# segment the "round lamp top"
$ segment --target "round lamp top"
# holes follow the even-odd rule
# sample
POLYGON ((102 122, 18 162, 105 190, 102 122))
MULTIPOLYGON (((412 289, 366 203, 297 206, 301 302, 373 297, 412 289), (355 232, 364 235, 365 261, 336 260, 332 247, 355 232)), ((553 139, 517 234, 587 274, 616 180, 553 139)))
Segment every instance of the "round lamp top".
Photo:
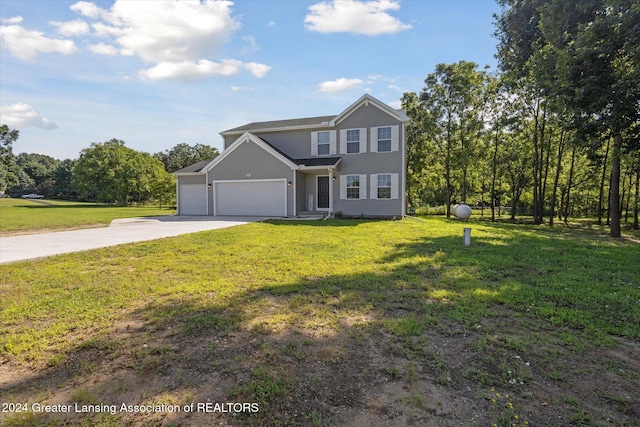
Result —
POLYGON ((459 203, 461 204, 457 204, 453 207, 452 212, 457 218, 462 219, 468 219, 471 215, 472 211, 470 207, 463 203, 459 203))

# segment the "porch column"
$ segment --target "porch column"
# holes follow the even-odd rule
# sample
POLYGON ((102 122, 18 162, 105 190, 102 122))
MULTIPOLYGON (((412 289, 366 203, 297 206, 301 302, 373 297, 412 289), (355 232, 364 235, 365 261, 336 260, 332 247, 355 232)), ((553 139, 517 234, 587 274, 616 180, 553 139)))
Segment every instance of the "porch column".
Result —
POLYGON ((328 170, 329 174, 329 217, 333 212, 333 168, 329 168, 328 170))

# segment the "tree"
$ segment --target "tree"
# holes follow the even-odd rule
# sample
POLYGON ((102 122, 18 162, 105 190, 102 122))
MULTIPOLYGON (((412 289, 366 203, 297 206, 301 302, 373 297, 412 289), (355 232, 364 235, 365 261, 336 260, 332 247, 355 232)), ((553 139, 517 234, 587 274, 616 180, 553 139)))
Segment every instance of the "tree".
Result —
POLYGON ((201 144, 196 144, 193 146, 183 143, 181 143, 168 150, 154 154, 154 157, 160 160, 164 165, 167 172, 172 173, 178 170, 204 160, 212 160, 219 155, 219 151, 213 147, 201 144))
POLYGON ((103 143, 92 143, 90 147, 81 151, 80 157, 76 162, 73 168, 72 186, 79 193, 90 199, 106 202, 116 202, 121 205, 125 205, 131 202, 146 202, 152 198, 152 187, 155 182, 163 177, 164 167, 162 163, 148 154, 139 152, 125 146, 124 141, 113 139, 103 143))
POLYGON ((544 147, 545 112, 558 111, 561 105, 566 115, 565 127, 576 132, 577 141, 583 141, 596 136, 602 143, 611 139, 612 145, 608 153, 610 160, 610 196, 611 236, 620 237, 620 161, 623 150, 640 151, 639 140, 634 134, 640 117, 640 68, 638 63, 640 51, 640 32, 637 27, 640 17, 640 4, 633 0, 587 0, 576 2, 565 0, 498 0, 503 8, 502 14, 497 17, 498 55, 500 66, 520 86, 528 85, 539 99, 544 112, 533 136, 535 150, 534 173, 534 192, 535 218, 541 213, 545 187, 540 187, 541 165, 540 161, 544 147))
MULTIPOLYGON (((445 203, 446 215, 450 216, 451 203, 456 187, 460 189, 461 200, 466 201, 469 186, 469 168, 475 156, 483 127, 483 107, 485 88, 487 77, 485 72, 477 70, 478 66, 474 62, 461 61, 455 64, 437 64, 435 72, 428 75, 417 106, 408 110, 407 113, 421 130, 413 133, 410 137, 419 137, 432 143, 443 169, 445 203)), ((409 95, 404 97, 405 103, 409 106, 412 100, 409 95)))
POLYGON ((13 143, 19 138, 19 130, 10 130, 7 125, 4 124, 0 126, 0 191, 4 192, 9 188, 18 184, 19 181, 16 172, 15 159, 12 150, 13 143))
POLYGON ((15 158, 16 163, 21 170, 30 178, 29 182, 32 184, 28 187, 18 188, 13 189, 14 192, 36 192, 42 194, 47 198, 54 194, 54 173, 60 161, 52 157, 47 155, 31 153, 20 153, 15 158))
POLYGON ((68 200, 77 198, 77 194, 74 190, 71 184, 72 180, 73 169, 75 161, 70 159, 66 159, 60 162, 59 162, 53 174, 54 181, 53 196, 68 200))

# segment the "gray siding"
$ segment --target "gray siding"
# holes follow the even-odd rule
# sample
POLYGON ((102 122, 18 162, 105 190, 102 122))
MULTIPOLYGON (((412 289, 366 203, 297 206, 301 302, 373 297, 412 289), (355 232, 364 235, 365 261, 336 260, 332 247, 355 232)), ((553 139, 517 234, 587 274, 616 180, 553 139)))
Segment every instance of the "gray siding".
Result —
MULTIPOLYGON (((293 183, 294 171, 288 166, 260 147, 251 141, 244 142, 240 145, 224 159, 207 173, 207 184, 220 180, 246 180, 269 179, 284 178, 293 183)), ((295 215, 294 206, 294 191, 292 186, 287 189, 287 208, 289 217, 295 215)), ((209 213, 213 215, 213 196, 211 192, 209 195, 209 213)))
POLYGON ((340 154, 342 161, 340 165, 340 175, 361 174, 367 174, 367 198, 359 200, 341 200, 339 184, 334 194, 337 199, 334 204, 334 210, 346 216, 401 216, 404 197, 402 193, 402 180, 404 179, 403 162, 404 145, 402 123, 373 105, 362 106, 337 125, 338 141, 338 152, 341 143, 340 136, 340 130, 346 129, 363 128, 367 129, 366 141, 367 147, 366 153, 356 154, 340 154), (370 149, 370 127, 399 126, 399 150, 394 152, 372 153, 370 149), (398 173, 398 199, 388 200, 382 200, 370 199, 371 180, 369 175, 378 173, 398 173))
POLYGON ((177 179, 179 185, 200 184, 205 184, 205 175, 203 174, 201 175, 196 175, 178 176, 177 179))
MULTIPOLYGON (((386 217, 402 215, 404 202, 403 183, 405 176, 403 162, 405 146, 403 123, 371 103, 362 105, 350 114, 334 128, 320 127, 301 130, 286 130, 270 132, 253 132, 293 159, 311 158, 311 133, 315 131, 336 130, 336 155, 342 158, 338 171, 334 171, 336 182, 331 182, 333 194, 333 210, 347 216, 382 216, 386 217), (398 126, 399 140, 398 151, 378 153, 370 151, 371 127, 398 126), (396 189, 399 198, 388 200, 370 199, 371 174, 394 173, 399 175, 396 189), (353 200, 340 199, 340 175, 361 174, 367 176, 367 193, 365 199, 353 200), (340 130, 366 128, 366 153, 352 154, 340 154, 341 137, 340 130)), ((293 179, 293 172, 288 167, 254 144, 243 143, 226 159, 209 173, 208 182, 219 179, 243 179, 282 178, 293 179), (246 177, 246 173, 251 173, 251 177, 246 177)), ((297 211, 308 210, 308 195, 314 195, 314 208, 317 203, 316 186, 316 175, 327 175, 325 171, 307 171, 303 173, 297 172, 296 194, 290 189, 290 198, 287 202, 291 216, 295 214, 293 200, 295 196, 297 211)), ((224 136, 225 149, 238 139, 241 135, 224 136)), ((212 201, 210 196, 210 213, 212 201)))

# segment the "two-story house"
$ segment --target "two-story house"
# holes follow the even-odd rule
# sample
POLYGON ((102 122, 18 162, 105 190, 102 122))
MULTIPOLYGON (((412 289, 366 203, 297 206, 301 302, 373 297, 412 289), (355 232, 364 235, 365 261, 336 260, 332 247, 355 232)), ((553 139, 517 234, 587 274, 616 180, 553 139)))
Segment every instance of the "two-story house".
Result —
POLYGON ((367 94, 337 115, 252 123, 221 132, 224 142, 224 151, 215 160, 201 162, 176 172, 178 215, 294 217, 309 212, 350 217, 402 217, 405 213, 406 150, 405 139, 405 128, 408 118, 403 111, 397 110, 367 94))

